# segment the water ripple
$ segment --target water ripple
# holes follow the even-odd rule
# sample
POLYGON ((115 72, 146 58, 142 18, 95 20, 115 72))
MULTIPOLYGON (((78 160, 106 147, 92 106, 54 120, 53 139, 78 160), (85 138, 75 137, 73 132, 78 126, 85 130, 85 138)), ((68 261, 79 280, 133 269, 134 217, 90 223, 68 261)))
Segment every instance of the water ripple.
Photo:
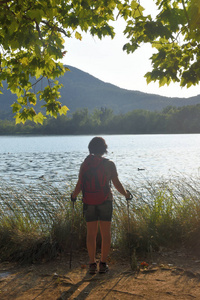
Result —
MULTIPOLYGON (((65 136, 60 136, 50 137, 46 136, 44 137, 0 137, 0 177, 7 181, 19 183, 33 183, 39 180, 47 180, 53 183, 71 184, 69 183, 77 180, 80 164, 88 153, 87 149, 91 136, 77 136, 73 137, 65 136)), ((168 177, 179 174, 195 175, 199 176, 200 168, 199 154, 200 150, 200 134, 196 135, 131 135, 105 136, 109 151, 107 157, 115 162, 120 178, 123 182, 131 183, 136 177, 145 178, 156 178, 165 176, 168 177)))

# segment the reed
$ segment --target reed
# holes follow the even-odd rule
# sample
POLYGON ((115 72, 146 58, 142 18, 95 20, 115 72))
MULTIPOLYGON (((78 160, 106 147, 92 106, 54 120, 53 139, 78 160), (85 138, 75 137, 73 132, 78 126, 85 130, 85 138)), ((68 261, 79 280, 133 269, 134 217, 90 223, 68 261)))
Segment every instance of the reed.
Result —
MULTIPOLYGON (((9 186, 5 182, 1 182, 0 195, 0 260, 19 260, 25 262, 32 262, 43 259, 50 259, 55 256, 61 251, 69 248, 71 241, 71 236, 72 212, 70 198, 70 191, 68 190, 57 188, 44 181, 43 183, 37 183, 37 188, 30 186, 17 188, 9 186)), ((83 244, 85 226, 81 209, 81 204, 76 204, 74 214, 74 233, 76 240, 75 248, 83 244)))
MULTIPOLYGON (((82 203, 78 199, 75 205, 74 212, 70 199, 70 194, 73 189, 73 184, 68 188, 60 187, 56 187, 45 181, 34 186, 25 186, 16 188, 1 181, 0 190, 0 260, 17 260, 25 262, 33 262, 45 259, 51 259, 61 252, 69 252, 73 237, 73 250, 85 248, 86 226, 82 211, 82 203)), ((198 190, 199 182, 199 178, 189 178, 181 177, 170 180, 161 179, 155 182, 144 180, 142 184, 136 180, 129 189, 133 195, 133 200, 129 202, 129 212, 127 208, 127 201, 116 192, 114 192, 114 209, 112 227, 112 247, 119 249, 123 253, 128 255, 134 252, 149 252, 158 250, 162 247, 170 248, 189 247, 198 249, 199 245, 200 227, 200 191, 198 190)))
POLYGON ((119 206, 117 203, 116 215, 117 221, 117 246, 123 251, 143 251, 150 252, 154 250, 158 250, 162 247, 171 248, 177 248, 184 247, 192 249, 198 249, 199 245, 198 238, 200 234, 200 193, 198 188, 199 184, 199 178, 179 177, 172 180, 167 180, 161 179, 155 182, 149 181, 145 181, 142 186, 132 189, 133 199, 130 203, 130 210, 129 229, 128 226, 128 213, 125 213, 126 207, 126 201, 122 198, 119 206), (123 212, 120 210, 123 206, 123 212))

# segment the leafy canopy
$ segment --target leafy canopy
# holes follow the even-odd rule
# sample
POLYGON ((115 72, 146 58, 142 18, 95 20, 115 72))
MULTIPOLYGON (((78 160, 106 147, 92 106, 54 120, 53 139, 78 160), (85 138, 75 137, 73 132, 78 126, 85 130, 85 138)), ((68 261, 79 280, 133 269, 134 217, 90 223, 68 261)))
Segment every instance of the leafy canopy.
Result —
POLYGON ((61 107, 59 89, 61 86, 57 80, 58 77, 63 75, 68 69, 60 62, 66 52, 64 49, 64 38, 70 38, 74 37, 81 40, 81 32, 89 32, 92 36, 97 35, 100 39, 107 35, 114 37, 114 32, 113 27, 109 25, 109 21, 113 20, 117 10, 119 15, 124 16, 128 13, 126 1, 122 4, 117 0, 70 0, 0 0, 0 88, 1 94, 3 89, 3 81, 7 81, 8 87, 12 93, 17 94, 17 100, 12 106, 14 114, 15 112, 16 123, 24 122, 28 119, 36 122, 42 123, 45 117, 41 112, 37 113, 34 108, 38 100, 43 100, 43 104, 41 107, 45 108, 46 113, 55 117, 59 114, 66 114, 68 108, 65 106, 61 107), (40 89, 36 94, 34 87, 42 78, 46 78, 48 83, 46 87, 40 89), (35 84, 31 83, 31 79, 35 78, 35 84))
POLYGON ((172 81, 179 82, 181 86, 189 86, 197 84, 200 79, 200 0, 154 0, 159 10, 154 20, 151 15, 145 15, 139 0, 100 0, 96 1, 90 0, 0 0, 0 94, 3 89, 3 82, 6 81, 11 92, 17 95, 17 100, 12 106, 17 123, 24 122, 28 119, 42 124, 45 117, 42 112, 36 113, 34 108, 37 102, 42 100, 41 110, 45 108, 45 114, 57 117, 58 114, 66 114, 68 107, 61 106, 59 89, 61 86, 58 81, 59 76, 63 75, 68 69, 60 62, 66 53, 64 46, 64 39, 76 38, 82 40, 81 32, 88 32, 101 38, 105 36, 115 37, 114 29, 109 23, 120 17, 125 18, 127 26, 124 33, 130 41, 124 45, 124 50, 130 53, 135 51, 142 43, 150 43, 158 51, 151 57, 153 70, 145 75, 148 82, 158 80, 161 86, 172 81), (45 77, 48 84, 35 93, 35 85, 45 77))
POLYGON ((154 20, 151 15, 144 15, 142 11, 136 16, 134 16, 127 21, 127 26, 124 32, 130 41, 124 45, 124 50, 128 53, 133 52, 145 43, 150 43, 157 51, 151 56, 152 67, 152 71, 145 74, 148 83, 152 81, 159 81, 159 85, 162 86, 165 84, 169 85, 171 81, 175 82, 179 82, 180 86, 187 87, 198 84, 200 80, 200 0, 155 0, 158 12, 154 20))

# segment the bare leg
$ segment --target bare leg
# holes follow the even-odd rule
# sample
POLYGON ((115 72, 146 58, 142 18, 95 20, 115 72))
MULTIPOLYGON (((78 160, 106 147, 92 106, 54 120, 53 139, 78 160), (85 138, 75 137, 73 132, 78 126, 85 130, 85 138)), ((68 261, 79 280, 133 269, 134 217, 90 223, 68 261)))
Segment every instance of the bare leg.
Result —
POLYGON ((106 262, 110 249, 111 243, 111 222, 109 221, 100 221, 100 228, 102 240, 101 249, 101 260, 102 262, 106 262))
POLYGON ((87 247, 89 258, 90 259, 89 263, 94 263, 96 260, 96 240, 98 229, 98 221, 93 221, 95 222, 87 222, 87 247))

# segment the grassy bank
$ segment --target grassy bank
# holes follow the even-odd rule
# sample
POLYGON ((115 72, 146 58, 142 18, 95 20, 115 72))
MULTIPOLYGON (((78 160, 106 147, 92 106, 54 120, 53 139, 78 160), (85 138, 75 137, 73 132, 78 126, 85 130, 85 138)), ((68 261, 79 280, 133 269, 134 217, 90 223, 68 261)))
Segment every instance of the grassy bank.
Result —
MULTIPOLYGON (((51 259, 61 252, 70 252, 71 244, 73 237, 73 249, 81 249, 85 248, 86 228, 82 213, 82 205, 81 200, 77 200, 74 211, 70 200, 70 194, 73 186, 69 189, 55 188, 47 182, 37 184, 37 188, 32 186, 21 187, 15 188, 1 181, 0 188, 0 260, 14 260, 26 262, 34 262, 46 259, 51 259), (72 233, 72 222, 73 224, 73 236, 72 233)), ((129 188, 133 195, 133 200, 129 202, 129 207, 127 207, 127 201, 116 192, 115 195, 114 210, 112 228, 112 246, 118 249, 123 253, 128 255, 134 251, 139 252, 145 252, 158 251, 160 247, 173 248, 178 248, 183 246, 187 248, 198 249, 199 245, 200 227, 200 202, 199 179, 183 178, 169 181, 163 180, 152 182, 145 181, 142 186, 138 189, 137 181, 133 186, 129 188)))

